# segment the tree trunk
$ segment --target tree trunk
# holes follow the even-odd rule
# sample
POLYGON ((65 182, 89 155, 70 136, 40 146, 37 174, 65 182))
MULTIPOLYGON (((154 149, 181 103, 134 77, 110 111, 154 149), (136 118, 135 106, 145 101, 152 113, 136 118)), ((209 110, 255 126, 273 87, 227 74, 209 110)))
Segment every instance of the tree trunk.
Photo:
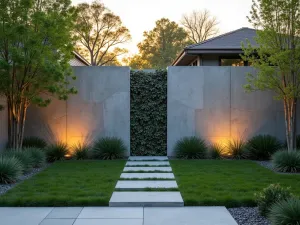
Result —
POLYGON ((285 119, 286 131, 286 135, 287 145, 288 151, 294 151, 296 148, 296 113, 297 99, 295 98, 291 98, 293 99, 284 99, 284 109, 285 119))
POLYGON ((14 103, 12 102, 10 98, 9 97, 7 101, 8 119, 8 137, 8 147, 11 148, 16 149, 18 150, 22 148, 22 144, 24 135, 25 122, 27 109, 26 101, 24 99, 20 104, 14 103))

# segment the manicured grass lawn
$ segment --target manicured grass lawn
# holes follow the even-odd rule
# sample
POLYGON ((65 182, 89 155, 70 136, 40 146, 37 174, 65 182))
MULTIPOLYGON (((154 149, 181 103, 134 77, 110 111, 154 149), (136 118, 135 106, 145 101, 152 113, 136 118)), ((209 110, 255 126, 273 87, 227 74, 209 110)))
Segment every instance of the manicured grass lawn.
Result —
POLYGON ((45 170, 32 178, 27 180, 9 191, 4 195, 0 197, 0 206, 108 206, 109 200, 119 177, 124 167, 126 161, 122 160, 118 160, 116 161, 71 161, 57 162, 55 163, 45 170))
POLYGON ((195 206, 196 205, 215 205, 217 206, 224 205, 228 207, 245 206, 255 206, 254 193, 260 191, 264 188, 273 183, 278 183, 282 186, 287 187, 291 187, 291 191, 296 195, 300 196, 300 175, 298 174, 293 175, 285 174, 277 174, 250 161, 194 160, 171 160, 171 165, 185 203, 185 205, 195 206))

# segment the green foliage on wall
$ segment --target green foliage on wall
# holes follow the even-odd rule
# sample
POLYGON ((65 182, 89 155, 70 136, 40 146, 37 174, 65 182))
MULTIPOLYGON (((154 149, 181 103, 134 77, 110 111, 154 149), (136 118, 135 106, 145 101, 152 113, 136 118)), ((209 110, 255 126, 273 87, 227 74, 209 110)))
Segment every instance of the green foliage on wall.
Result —
POLYGON ((153 72, 137 71, 131 71, 131 86, 130 84, 131 93, 131 155, 138 155, 142 156, 151 155, 166 155, 167 147, 167 70, 158 70, 153 72))

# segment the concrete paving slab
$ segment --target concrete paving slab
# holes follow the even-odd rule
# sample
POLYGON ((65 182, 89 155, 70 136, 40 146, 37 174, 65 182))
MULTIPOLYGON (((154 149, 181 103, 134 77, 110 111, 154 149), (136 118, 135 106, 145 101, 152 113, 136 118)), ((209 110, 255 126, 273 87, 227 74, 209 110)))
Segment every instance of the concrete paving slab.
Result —
POLYGON ((125 167, 123 171, 124 172, 140 171, 148 172, 155 171, 168 172, 172 172, 172 168, 170 167, 125 167))
POLYGON ((53 219, 72 219, 72 218, 76 219, 80 213, 82 211, 83 207, 55 207, 47 216, 46 218, 53 219))
POLYGON ((53 208, 54 207, 5 207, 1 207, 0 210, 0 218, 1 224, 10 225, 15 225, 26 224, 35 225, 39 225, 46 216, 50 213, 53 208))
POLYGON ((138 207, 142 206, 157 207, 179 207, 184 206, 183 200, 181 195, 180 192, 114 192, 110 200, 109 205, 109 206, 114 207, 138 207))
POLYGON ((130 156, 128 160, 131 161, 168 161, 168 157, 166 156, 130 156))
POLYGON ((145 165, 150 166, 170 166, 169 162, 167 161, 127 161, 126 166, 141 166, 145 165))
POLYGON ((144 225, 164 225, 168 224, 177 225, 237 225, 236 221, 232 217, 228 211, 225 207, 182 207, 178 208, 144 208, 144 225))
POLYGON ((77 219, 73 225, 143 225, 143 219, 77 219))
POLYGON ((88 219, 143 219, 143 209, 142 207, 138 208, 129 208, 131 207, 123 208, 119 208, 99 207, 85 207, 79 215, 78 218, 81 219, 87 218, 88 219))
POLYGON ((145 179, 149 178, 151 179, 155 178, 156 179, 175 179, 174 174, 172 173, 122 173, 120 177, 120 178, 127 179, 145 179))
POLYGON ((74 221, 76 220, 74 219, 45 219, 38 225, 73 225, 74 221))
POLYGON ((132 180, 134 181, 118 181, 115 188, 117 190, 136 190, 148 188, 178 188, 176 181, 166 181, 148 180, 142 181, 136 180, 132 180))

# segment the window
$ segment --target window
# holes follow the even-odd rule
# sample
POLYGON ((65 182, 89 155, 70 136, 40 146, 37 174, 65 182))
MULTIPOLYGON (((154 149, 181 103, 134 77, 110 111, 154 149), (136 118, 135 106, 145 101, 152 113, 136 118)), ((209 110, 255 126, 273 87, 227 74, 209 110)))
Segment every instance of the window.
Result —
POLYGON ((235 59, 225 58, 221 58, 220 62, 220 66, 246 66, 243 60, 241 59, 235 59))
POLYGON ((197 59, 193 61, 190 65, 191 66, 198 66, 198 59, 197 59))

